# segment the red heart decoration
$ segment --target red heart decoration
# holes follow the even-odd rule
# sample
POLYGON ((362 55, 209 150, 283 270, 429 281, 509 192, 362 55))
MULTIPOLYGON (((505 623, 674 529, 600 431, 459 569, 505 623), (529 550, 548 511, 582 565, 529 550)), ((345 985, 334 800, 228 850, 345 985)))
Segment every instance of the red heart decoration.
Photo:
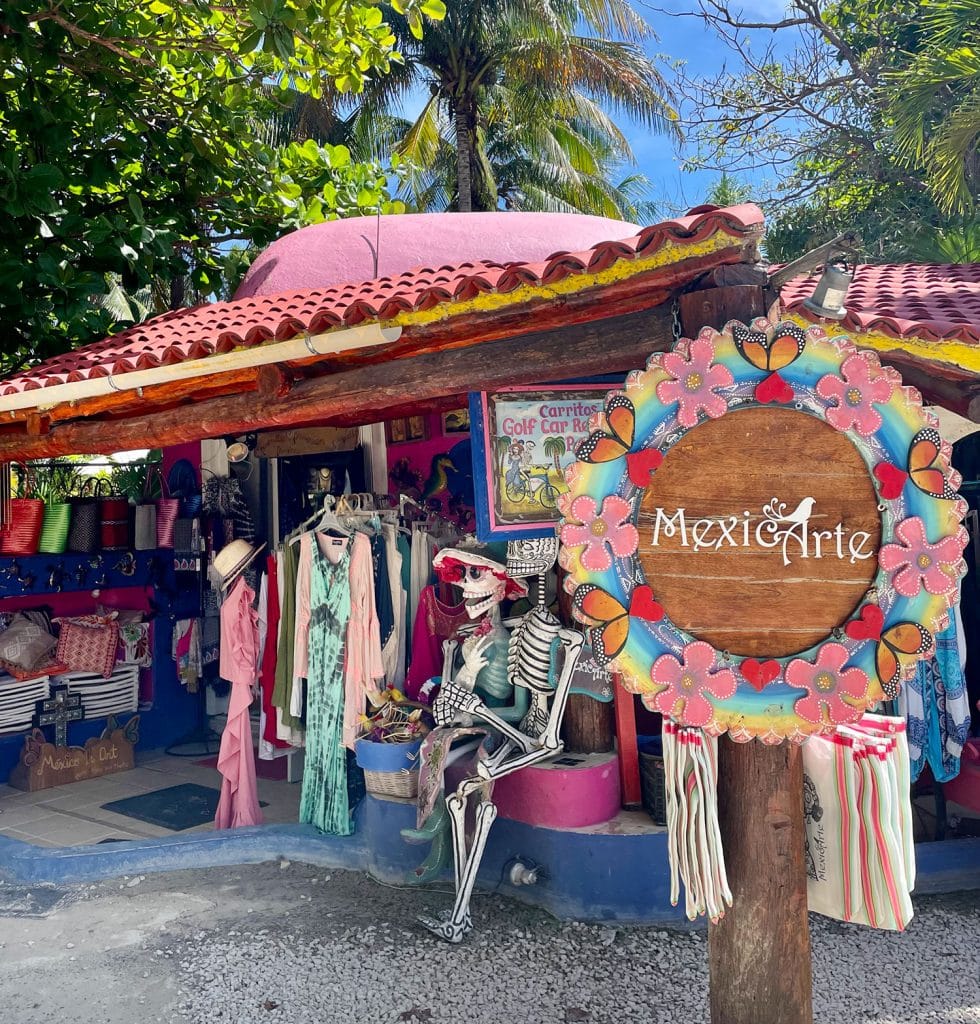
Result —
POLYGON ((880 484, 880 492, 882 497, 889 500, 899 497, 908 478, 908 473, 887 462, 876 464, 873 470, 873 474, 880 484))
POLYGON ((657 449, 645 449, 638 452, 627 454, 626 458, 628 474, 632 483, 639 488, 646 488, 649 484, 649 476, 663 463, 663 454, 657 449))
POLYGON ((884 614, 877 605, 867 604, 862 607, 858 618, 850 621, 845 625, 844 630, 848 637, 855 640, 863 640, 867 639, 880 640, 884 621, 884 614))
POLYGON ((794 395, 792 387, 782 378, 778 372, 774 372, 757 386, 755 390, 755 397, 757 401, 764 404, 769 403, 787 404, 793 401, 794 395))
POLYGON ((662 605, 655 601, 651 588, 646 584, 635 588, 632 593, 630 601, 629 612, 631 616, 654 622, 661 620, 665 613, 662 605))
POLYGON ((755 659, 748 659, 741 662, 740 668, 743 676, 751 686, 760 692, 771 682, 778 678, 781 672, 779 664, 776 660, 767 660, 761 663, 755 659))

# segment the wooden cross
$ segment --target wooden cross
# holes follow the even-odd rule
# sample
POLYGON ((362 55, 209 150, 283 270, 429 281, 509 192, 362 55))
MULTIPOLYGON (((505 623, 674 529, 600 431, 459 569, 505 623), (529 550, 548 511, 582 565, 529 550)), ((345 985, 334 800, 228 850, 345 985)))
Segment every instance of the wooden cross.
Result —
POLYGON ((55 746, 60 747, 67 746, 67 723, 83 720, 86 714, 81 704, 81 693, 69 693, 67 686, 52 687, 51 694, 48 698, 37 701, 34 722, 35 726, 40 727, 53 724, 55 728, 55 746))

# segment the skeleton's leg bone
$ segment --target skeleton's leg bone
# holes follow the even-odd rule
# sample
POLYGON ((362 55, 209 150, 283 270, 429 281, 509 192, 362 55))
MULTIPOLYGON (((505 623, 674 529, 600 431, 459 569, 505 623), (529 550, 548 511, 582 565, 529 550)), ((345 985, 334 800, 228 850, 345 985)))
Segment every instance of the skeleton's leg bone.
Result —
POLYGON ((466 825, 465 821, 468 793, 460 792, 465 785, 465 779, 453 794, 448 797, 446 802, 452 827, 452 832, 456 890, 459 891, 465 863, 468 855, 466 840, 466 825))
POLYGON ((444 921, 435 921, 431 919, 422 919, 423 924, 440 937, 452 943, 459 943, 472 926, 469 910, 470 900, 490 830, 497 815, 497 808, 492 802, 484 800, 477 806, 475 832, 457 889, 456 900, 450 917, 444 921))

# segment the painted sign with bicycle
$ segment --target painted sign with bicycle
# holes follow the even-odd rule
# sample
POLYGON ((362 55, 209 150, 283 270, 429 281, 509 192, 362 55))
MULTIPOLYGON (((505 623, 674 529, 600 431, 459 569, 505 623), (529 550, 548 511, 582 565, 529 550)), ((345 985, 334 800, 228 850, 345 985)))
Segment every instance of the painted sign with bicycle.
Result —
POLYGON ((474 425, 474 477, 477 495, 478 535, 484 540, 547 535, 552 532, 558 519, 557 500, 565 491, 564 470, 574 459, 575 448, 588 435, 590 418, 601 410, 605 385, 584 384, 559 387, 531 387, 471 395, 471 420, 474 425))

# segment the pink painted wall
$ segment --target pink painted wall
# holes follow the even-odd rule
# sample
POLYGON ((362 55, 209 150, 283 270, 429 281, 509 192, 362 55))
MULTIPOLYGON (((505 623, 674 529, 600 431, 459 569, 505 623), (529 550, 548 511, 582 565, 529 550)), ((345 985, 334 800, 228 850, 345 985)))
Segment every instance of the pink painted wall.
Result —
POLYGON ((472 486, 472 464, 467 445, 457 450, 452 465, 433 466, 434 460, 469 441, 469 433, 443 434, 442 414, 426 414, 428 438, 422 440, 398 443, 389 442, 387 446, 389 494, 396 495, 403 493, 417 499, 424 497, 439 501, 443 514, 465 528, 473 526, 472 486))

